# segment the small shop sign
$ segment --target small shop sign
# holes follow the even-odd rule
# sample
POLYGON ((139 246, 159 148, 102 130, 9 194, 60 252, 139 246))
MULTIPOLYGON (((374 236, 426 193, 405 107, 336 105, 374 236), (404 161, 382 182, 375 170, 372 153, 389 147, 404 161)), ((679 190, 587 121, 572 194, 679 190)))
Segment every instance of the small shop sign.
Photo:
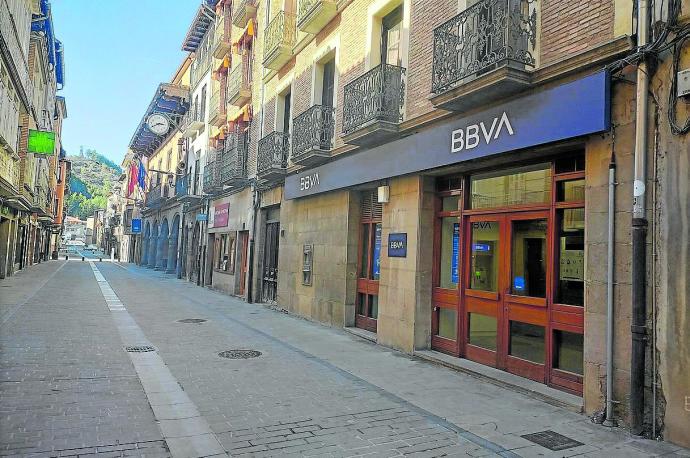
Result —
POLYGON ((403 257, 403 258, 407 256, 407 233, 390 233, 388 240, 388 257, 403 257))
POLYGON ((203 222, 207 221, 207 215, 202 213, 198 213, 196 216, 196 221, 199 222, 203 222))
POLYGON ((213 222, 212 227, 216 228, 219 227, 225 227, 228 225, 229 213, 229 203, 218 205, 213 208, 213 222))
POLYGON ((131 222, 131 231, 133 234, 137 234, 141 233, 142 229, 142 220, 137 218, 138 219, 132 219, 131 222))

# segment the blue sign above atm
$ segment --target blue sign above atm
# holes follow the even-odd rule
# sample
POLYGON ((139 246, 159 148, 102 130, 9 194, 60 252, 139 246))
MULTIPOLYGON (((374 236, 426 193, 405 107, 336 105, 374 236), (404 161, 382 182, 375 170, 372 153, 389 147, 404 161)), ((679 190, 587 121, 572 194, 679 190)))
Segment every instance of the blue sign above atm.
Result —
POLYGON ((285 199, 292 199, 365 183, 435 168, 461 162, 596 133, 608 130, 610 122, 610 79, 607 72, 601 71, 580 79, 548 89, 532 93, 495 107, 460 118, 389 143, 348 155, 318 167, 287 177, 285 181, 285 199))

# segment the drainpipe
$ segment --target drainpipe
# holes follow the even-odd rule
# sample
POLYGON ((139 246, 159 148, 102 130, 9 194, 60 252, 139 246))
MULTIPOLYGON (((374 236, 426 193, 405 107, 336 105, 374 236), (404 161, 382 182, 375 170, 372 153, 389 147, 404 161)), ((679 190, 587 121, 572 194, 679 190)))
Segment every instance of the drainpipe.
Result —
MULTIPOLYGON (((630 429, 632 434, 639 435, 643 432, 644 412, 645 351, 646 343, 646 237, 647 225, 645 200, 647 144, 648 92, 649 81, 647 61, 644 57, 638 65, 637 73, 636 132, 634 158, 634 179, 632 233, 632 310, 631 329, 632 337, 630 395, 630 429)), ((649 17, 648 0, 638 0, 638 50, 648 44, 648 30, 649 17)))
POLYGON ((617 426, 617 422, 614 418, 613 409, 613 334, 614 328, 613 326, 614 320, 613 287, 614 275, 614 244, 615 222, 615 175, 616 171, 615 156, 612 152, 611 160, 609 166, 608 195, 608 223, 607 246, 607 322, 606 345, 606 417, 603 424, 610 427, 617 426))

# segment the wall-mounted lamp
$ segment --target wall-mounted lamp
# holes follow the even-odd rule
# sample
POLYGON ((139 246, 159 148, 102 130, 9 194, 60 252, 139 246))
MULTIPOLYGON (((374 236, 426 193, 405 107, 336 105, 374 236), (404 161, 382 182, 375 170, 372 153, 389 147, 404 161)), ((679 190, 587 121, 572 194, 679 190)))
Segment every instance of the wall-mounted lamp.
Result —
POLYGON ((390 194, 390 189, 389 185, 385 184, 386 185, 382 185, 377 188, 378 199, 378 203, 387 203, 389 202, 390 194))

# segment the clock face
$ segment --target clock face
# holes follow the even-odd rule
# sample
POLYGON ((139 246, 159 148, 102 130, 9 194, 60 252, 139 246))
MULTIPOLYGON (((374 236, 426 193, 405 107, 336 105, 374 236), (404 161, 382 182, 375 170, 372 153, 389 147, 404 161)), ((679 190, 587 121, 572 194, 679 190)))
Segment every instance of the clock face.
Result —
POLYGON ((164 115, 158 114, 153 114, 147 118, 147 125, 150 130, 154 133, 160 136, 166 134, 169 130, 170 125, 168 119, 164 115))

